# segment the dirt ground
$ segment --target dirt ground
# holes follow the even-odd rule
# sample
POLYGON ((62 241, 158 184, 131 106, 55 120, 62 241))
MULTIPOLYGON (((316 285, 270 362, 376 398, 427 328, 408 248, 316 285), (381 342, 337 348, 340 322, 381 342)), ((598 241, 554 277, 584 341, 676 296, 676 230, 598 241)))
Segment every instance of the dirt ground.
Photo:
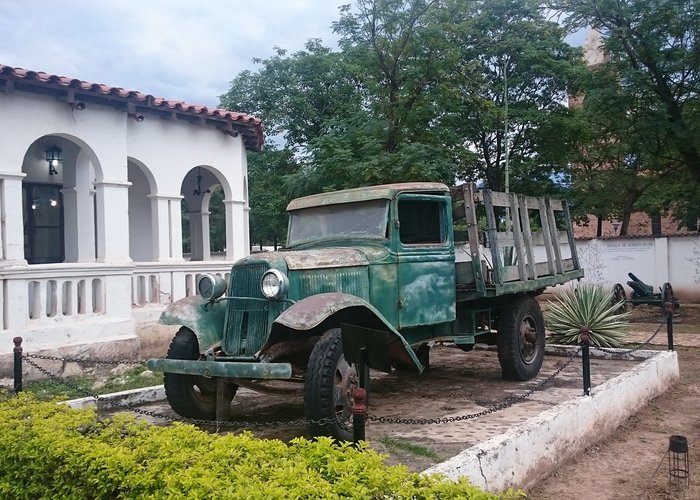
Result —
MULTIPOLYGON (((680 379, 670 390, 655 399, 638 413, 630 418, 615 434, 583 452, 529 491, 529 497, 537 500, 590 499, 674 499, 679 498, 700 499, 700 384, 700 306, 682 306, 674 318, 675 343, 679 357, 680 379), (668 446, 670 435, 681 435, 687 438, 689 448, 690 488, 686 490, 677 488, 669 482, 668 446)), ((633 311, 633 338, 640 341, 650 330, 644 327, 655 326, 659 313, 652 307, 640 307, 633 311)), ((666 341, 665 328, 656 339, 662 344, 666 341)))

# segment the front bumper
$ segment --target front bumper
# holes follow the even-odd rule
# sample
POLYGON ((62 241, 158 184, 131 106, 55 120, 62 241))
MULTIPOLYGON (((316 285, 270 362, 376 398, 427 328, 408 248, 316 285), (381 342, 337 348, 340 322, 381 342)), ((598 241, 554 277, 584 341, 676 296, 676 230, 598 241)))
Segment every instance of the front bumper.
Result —
POLYGON ((292 375, 292 366, 288 363, 263 363, 241 362, 186 360, 156 358, 147 360, 147 365, 150 371, 184 374, 212 377, 258 379, 289 379, 292 375))

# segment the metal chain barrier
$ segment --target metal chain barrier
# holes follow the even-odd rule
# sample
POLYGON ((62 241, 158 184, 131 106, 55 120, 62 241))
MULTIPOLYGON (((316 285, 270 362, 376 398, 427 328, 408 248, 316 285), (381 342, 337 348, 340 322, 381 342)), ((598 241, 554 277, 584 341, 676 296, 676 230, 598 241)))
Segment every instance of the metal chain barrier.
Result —
POLYGON ((508 408, 528 398, 534 393, 542 389, 565 369, 566 369, 581 350, 579 347, 570 353, 567 361, 558 368, 551 374, 523 394, 510 397, 503 401, 482 411, 464 415, 449 417, 419 419, 392 417, 378 416, 370 414, 365 418, 370 421, 374 421, 382 423, 414 425, 422 425, 443 424, 479 418, 508 408))
MULTIPOLYGON (((536 392, 541 390, 570 365, 573 360, 581 351, 580 346, 570 353, 567 360, 551 374, 539 382, 525 393, 507 398, 503 401, 481 411, 469 414, 456 416, 435 418, 419 419, 381 416, 370 414, 366 416, 367 420, 381 423, 415 425, 422 425, 443 424, 474 419, 488 415, 508 408, 527 399, 536 392)), ((161 419, 170 422, 181 422, 195 425, 233 428, 250 427, 271 427, 305 425, 325 425, 337 423, 336 417, 332 417, 316 420, 310 420, 303 418, 281 421, 220 421, 201 419, 196 419, 166 415, 158 412, 131 407, 127 404, 113 403, 116 407, 125 409, 140 415, 161 419)), ((49 371, 36 363, 31 359, 41 359, 53 361, 104 364, 143 364, 145 361, 100 361, 84 359, 25 354, 23 356, 27 363, 51 379, 58 381, 87 397, 99 400, 100 396, 89 392, 49 371)), ((648 344, 661 329, 662 323, 653 335, 643 344, 636 348, 625 352, 633 352, 648 344)), ((623 354, 619 351, 612 351, 596 347, 597 349, 614 354, 623 354)))
POLYGON ((26 359, 30 358, 73 363, 82 364, 93 364, 97 366, 104 365, 117 365, 121 364, 142 365, 146 363, 146 360, 98 360, 87 358, 79 358, 61 357, 33 354, 25 354, 22 356, 26 359))
MULTIPOLYGON (((304 418, 282 421, 278 420, 274 421, 220 421, 200 419, 194 419, 183 417, 176 417, 152 411, 132 407, 128 405, 116 402, 111 402, 113 405, 140 415, 161 419, 170 422, 181 422, 195 425, 233 428, 250 427, 279 427, 285 425, 289 426, 302 425, 318 425, 320 426, 337 423, 336 417, 331 417, 315 420, 309 420, 304 418)), ((63 384, 81 394, 85 397, 90 397, 99 400, 101 396, 86 391, 82 388, 66 379, 60 377, 34 362, 31 358, 54 360, 67 360, 71 358, 60 358, 48 356, 26 355, 22 355, 26 362, 37 370, 51 379, 63 384)))
POLYGON ((615 349, 615 350, 591 344, 590 348, 609 354, 616 356, 623 356, 637 351, 649 345, 650 345, 651 341, 655 338, 667 321, 669 315, 666 315, 652 335, 645 341, 636 347, 631 349, 615 349))

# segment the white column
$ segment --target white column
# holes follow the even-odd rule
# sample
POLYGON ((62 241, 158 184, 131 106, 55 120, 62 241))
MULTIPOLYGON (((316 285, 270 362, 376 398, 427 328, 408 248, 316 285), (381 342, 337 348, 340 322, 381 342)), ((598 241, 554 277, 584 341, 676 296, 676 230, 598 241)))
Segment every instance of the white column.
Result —
POLYGON ((171 198, 168 203, 168 216, 170 231, 170 237, 169 241, 170 245, 170 254, 174 260, 183 261, 182 246, 182 225, 181 204, 182 196, 175 198, 171 198))
POLYGON ((129 249, 128 191, 131 182, 121 181, 103 181, 95 183, 97 194, 97 222, 98 260, 102 262, 110 261, 130 262, 129 249))
POLYGON ((656 271, 656 283, 660 286, 664 283, 669 281, 669 270, 668 247, 668 238, 664 237, 654 238, 655 259, 656 271))
POLYGON ((203 235, 204 233, 202 212, 191 211, 189 214, 190 240, 191 244, 191 261, 200 261, 204 260, 204 250, 203 243, 204 239, 203 235))
POLYGON ((12 264, 26 264, 24 253, 24 235, 22 193, 22 179, 27 175, 23 173, 14 173, 0 172, 0 230, 1 256, 3 261, 16 261, 12 264))
POLYGON ((244 232, 244 239, 245 255, 249 254, 251 246, 250 243, 249 220, 250 213, 250 209, 247 204, 244 209, 244 225, 246 229, 244 232))
POLYGON ((77 220, 78 209, 77 206, 77 187, 69 187, 60 190, 63 199, 64 217, 64 236, 65 262, 78 262, 79 254, 79 245, 78 240, 80 232, 78 228, 80 227, 77 220))
POLYGON ((161 262, 163 261, 182 260, 181 225, 181 219, 179 209, 182 196, 148 195, 151 200, 152 234, 153 256, 153 260, 161 262), (173 224, 179 228, 176 246, 173 231, 173 224), (172 210, 174 216, 171 221, 171 203, 175 205, 177 210, 172 210), (178 251, 174 251, 177 247, 178 251))
MULTIPOLYGON (((94 262, 96 254, 95 249, 95 205, 94 201, 95 191, 93 187, 93 181, 89 166, 89 162, 81 162, 76 168, 76 201, 78 232, 77 236, 78 248, 77 262, 94 262)), ((128 231, 125 236, 128 241, 128 231)))
POLYGON ((210 245, 210 232, 209 221, 210 211, 202 211, 201 214, 202 243, 202 260, 206 261, 211 260, 210 245))
POLYGON ((237 260, 249 254, 249 246, 247 245, 248 237, 248 227, 245 210, 245 202, 237 200, 224 200, 226 219, 226 260, 237 260))

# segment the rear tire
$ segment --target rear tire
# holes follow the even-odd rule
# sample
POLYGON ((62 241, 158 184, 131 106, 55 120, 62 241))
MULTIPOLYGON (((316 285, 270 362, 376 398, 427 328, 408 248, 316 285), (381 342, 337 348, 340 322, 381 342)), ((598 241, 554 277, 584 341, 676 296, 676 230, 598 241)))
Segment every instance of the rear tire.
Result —
POLYGON ((530 296, 516 298, 512 303, 502 308, 499 319, 498 342, 498 352, 503 378, 510 380, 525 381, 536 377, 542 365, 544 356, 545 334, 543 315, 537 301, 530 296))
POLYGON ((309 431, 312 436, 329 436, 340 441, 353 441, 352 412, 352 391, 355 387, 359 387, 359 375, 355 366, 346 361, 342 349, 342 339, 340 329, 336 328, 327 331, 315 345, 312 351, 308 362, 304 392, 305 417, 310 420, 332 419, 332 421, 322 424, 309 423, 309 431))
MULTIPOLYGON (((216 419, 216 378, 182 374, 170 373, 165 372, 164 377, 164 383, 167 400, 174 411, 183 417, 197 419, 212 420, 216 419)), ((171 343, 166 356, 167 359, 193 360, 201 359, 197 338, 190 328, 182 327, 176 334, 171 343)), ((235 384, 230 384, 230 395, 229 404, 238 388, 235 384)))

